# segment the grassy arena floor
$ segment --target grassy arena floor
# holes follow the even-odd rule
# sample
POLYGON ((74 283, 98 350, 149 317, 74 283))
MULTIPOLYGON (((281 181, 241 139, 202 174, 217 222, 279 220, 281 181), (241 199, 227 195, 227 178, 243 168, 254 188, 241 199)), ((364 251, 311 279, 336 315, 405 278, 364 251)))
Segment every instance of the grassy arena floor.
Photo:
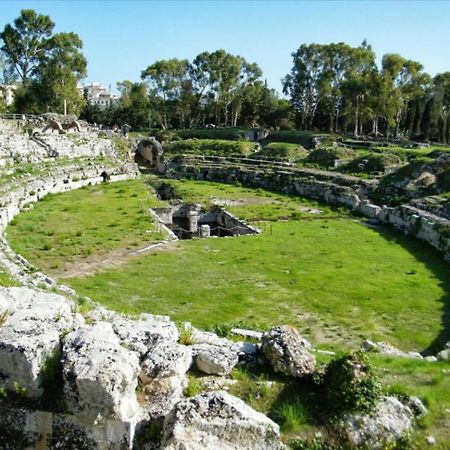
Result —
POLYGON ((8 229, 8 238, 13 248, 38 267, 75 288, 79 294, 91 297, 111 308, 128 313, 148 312, 171 315, 175 320, 189 320, 199 327, 208 327, 218 323, 243 321, 255 326, 266 327, 281 323, 291 323, 318 345, 353 347, 363 339, 386 340, 407 350, 439 350, 448 336, 448 325, 445 318, 448 312, 450 285, 449 268, 437 253, 424 244, 401 236, 386 228, 371 229, 345 214, 317 204, 268 192, 210 183, 174 182, 179 193, 190 200, 208 203, 215 199, 234 201, 229 209, 250 220, 264 218, 272 220, 293 217, 297 219, 258 224, 264 230, 261 235, 235 238, 182 241, 161 250, 130 258, 124 256, 120 268, 95 266, 82 275, 72 276, 69 267, 116 257, 120 250, 132 250, 162 238, 145 215, 146 207, 156 203, 142 180, 94 187, 51 197, 35 206, 32 211, 21 214, 8 229), (311 213, 319 207, 322 214, 311 213))

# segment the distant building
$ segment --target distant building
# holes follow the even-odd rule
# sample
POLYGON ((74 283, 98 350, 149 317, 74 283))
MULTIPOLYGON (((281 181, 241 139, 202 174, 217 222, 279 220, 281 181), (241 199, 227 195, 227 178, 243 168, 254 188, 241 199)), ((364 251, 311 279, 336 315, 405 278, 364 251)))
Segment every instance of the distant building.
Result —
POLYGON ((15 90, 19 87, 15 85, 8 85, 4 84, 6 85, 0 85, 0 96, 6 105, 6 106, 10 106, 13 103, 14 99, 15 90))
POLYGON ((80 94, 86 97, 88 102, 92 105, 95 105, 102 109, 106 108, 113 105, 118 102, 120 96, 111 93, 109 89, 97 82, 93 82, 88 84, 78 86, 80 94))

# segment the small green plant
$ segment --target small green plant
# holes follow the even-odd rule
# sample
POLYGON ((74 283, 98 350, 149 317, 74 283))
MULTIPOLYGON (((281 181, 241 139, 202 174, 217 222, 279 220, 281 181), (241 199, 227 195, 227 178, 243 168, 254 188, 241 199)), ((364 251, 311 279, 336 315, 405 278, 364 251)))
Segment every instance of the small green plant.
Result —
POLYGON ((274 409, 272 415, 276 422, 279 423, 283 431, 290 431, 299 427, 304 424, 308 422, 309 416, 307 411, 303 405, 296 399, 292 401, 288 401, 284 402, 274 409))
POLYGON ((44 251, 47 251, 52 249, 52 247, 51 243, 47 242, 46 242, 42 245, 41 249, 44 251))
POLYGON ((8 394, 6 388, 2 387, 0 387, 0 397, 6 398, 8 394))
POLYGON ((185 389, 184 390, 184 395, 187 397, 191 397, 195 396, 199 394, 203 391, 203 385, 200 380, 196 377, 192 375, 188 375, 188 383, 185 389))
POLYGON ((179 337, 178 341, 180 344, 187 345, 192 345, 193 343, 193 334, 192 329, 183 325, 182 325, 180 326, 179 327, 179 337))
POLYGON ((24 386, 22 386, 16 381, 14 381, 13 384, 13 389, 16 394, 26 397, 28 392, 28 388, 24 386))
POLYGON ((4 325, 4 324, 10 315, 12 313, 8 310, 6 310, 1 313, 0 314, 0 326, 4 325))

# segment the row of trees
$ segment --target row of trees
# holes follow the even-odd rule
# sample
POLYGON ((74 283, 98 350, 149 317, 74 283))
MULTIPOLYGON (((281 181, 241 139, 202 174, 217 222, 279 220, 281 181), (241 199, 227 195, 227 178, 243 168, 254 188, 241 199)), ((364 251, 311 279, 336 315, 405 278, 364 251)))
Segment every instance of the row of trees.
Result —
POLYGON ((159 125, 164 129, 174 125, 181 127, 190 127, 200 124, 212 124, 219 126, 257 125, 262 123, 276 127, 289 117, 289 104, 278 97, 276 92, 261 80, 262 72, 256 63, 250 63, 240 56, 230 54, 223 50, 219 50, 212 52, 202 52, 191 61, 176 59, 157 61, 142 71, 141 76, 148 87, 151 109, 155 111, 159 125))
POLYGON ((218 126, 262 126, 274 128, 287 127, 294 123, 298 128, 319 130, 358 135, 371 133, 375 135, 404 136, 450 142, 450 71, 430 78, 419 62, 406 59, 397 54, 385 54, 380 67, 376 66, 374 50, 365 42, 356 48, 343 43, 301 45, 293 55, 292 71, 282 80, 283 90, 290 100, 279 98, 276 91, 268 87, 257 64, 222 50, 200 53, 191 61, 176 58, 158 61, 150 65, 141 72, 141 82, 124 81, 117 84, 121 95, 119 103, 103 111, 89 104, 77 90, 77 84, 86 74, 86 60, 81 52, 82 42, 75 33, 53 33, 54 24, 49 17, 30 10, 23 10, 13 24, 7 24, 0 34, 0 83, 20 82, 20 87, 16 92, 14 111, 28 113, 50 111, 80 114, 88 120, 111 125, 129 123, 135 130, 156 126, 163 129, 196 127, 211 124, 218 126))
POLYGON ((81 52, 82 42, 76 33, 53 33, 54 25, 49 16, 38 14, 33 10, 27 9, 21 11, 20 16, 14 20, 14 24, 7 24, 0 34, 1 45, 1 84, 8 84, 19 81, 20 87, 15 94, 15 111, 30 113, 48 111, 54 111, 78 114, 84 103, 84 98, 78 93, 77 82, 86 75, 87 62, 81 52))
POLYGON ((275 90, 268 88, 267 83, 261 80, 262 70, 254 63, 248 63, 244 58, 230 54, 221 49, 214 52, 202 52, 191 62, 174 58, 158 61, 144 69, 141 74, 142 83, 134 83, 128 80, 117 83, 117 87, 121 95, 119 105, 104 110, 88 105, 83 112, 85 118, 92 121, 119 125, 126 121, 135 129, 150 127, 158 127, 165 130, 171 128, 189 128, 208 125, 223 126, 258 126, 262 125, 275 128, 286 125, 291 113, 291 108, 287 99, 280 99, 275 90))
POLYGON ((308 129, 315 128, 334 132, 358 135, 370 133, 376 136, 382 134, 391 136, 430 139, 442 142, 450 142, 450 71, 432 78, 423 70, 423 66, 418 62, 406 59, 397 54, 387 54, 383 56, 380 69, 376 66, 374 50, 364 41, 360 47, 352 47, 344 43, 322 45, 318 44, 302 45, 296 52, 292 53, 293 65, 291 72, 283 80, 283 91, 289 97, 295 113, 297 125, 301 128, 308 129))

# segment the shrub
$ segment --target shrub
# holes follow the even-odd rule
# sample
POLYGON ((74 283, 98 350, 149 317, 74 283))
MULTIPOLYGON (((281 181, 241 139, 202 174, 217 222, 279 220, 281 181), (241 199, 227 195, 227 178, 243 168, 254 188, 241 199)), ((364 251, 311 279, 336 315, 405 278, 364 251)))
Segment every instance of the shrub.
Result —
POLYGON ((179 331, 179 337, 178 341, 180 344, 187 345, 192 345, 193 343, 193 336, 192 329, 188 327, 187 327, 182 324, 178 327, 179 331))
POLYGON ((189 376, 188 380, 188 384, 184 390, 184 395, 187 397, 191 397, 195 396, 199 394, 203 391, 203 386, 199 379, 193 376, 189 376))
POLYGON ((337 416, 347 412, 358 411, 365 412, 371 409, 375 405, 381 394, 381 387, 374 373, 367 356, 362 351, 348 354, 338 359, 331 361, 327 366, 323 378, 323 382, 325 398, 331 416, 337 416))

